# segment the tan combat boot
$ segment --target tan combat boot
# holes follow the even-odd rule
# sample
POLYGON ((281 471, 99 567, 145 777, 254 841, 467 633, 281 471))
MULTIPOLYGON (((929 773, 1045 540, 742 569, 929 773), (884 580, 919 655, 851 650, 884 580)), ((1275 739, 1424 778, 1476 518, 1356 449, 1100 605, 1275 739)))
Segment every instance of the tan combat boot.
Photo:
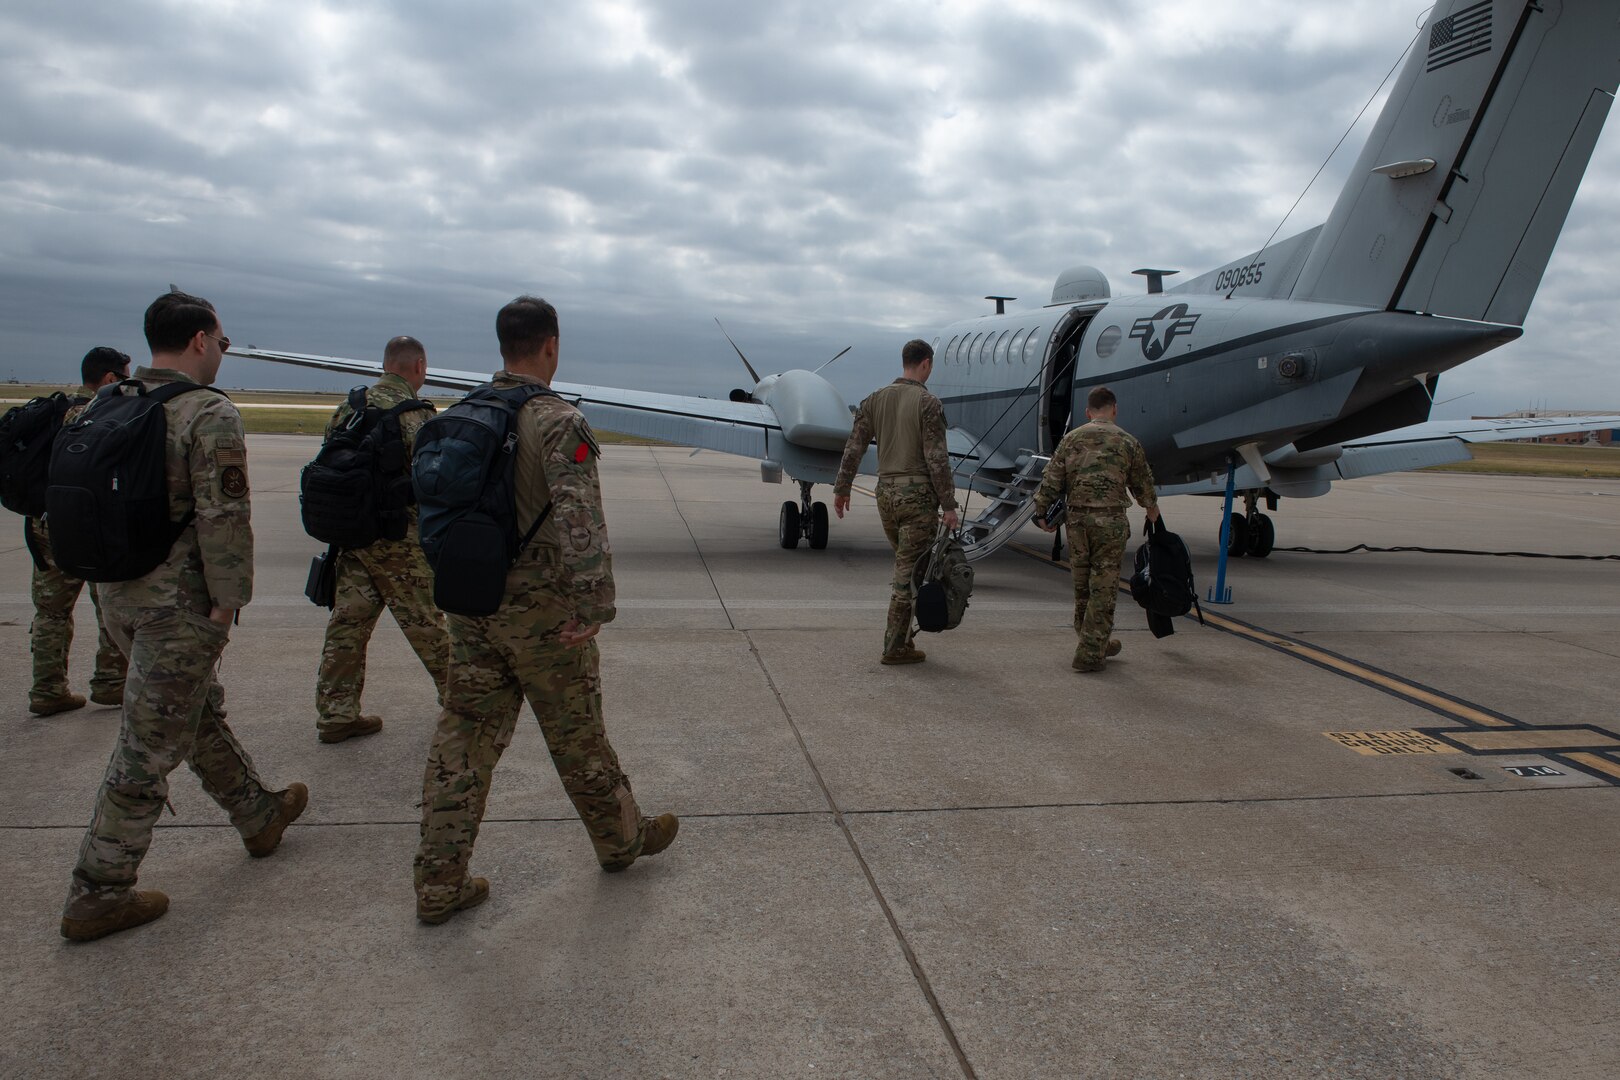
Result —
POLYGON ((382 717, 373 715, 362 715, 355 720, 320 730, 318 736, 320 742, 328 744, 339 743, 349 739, 374 734, 380 731, 383 726, 382 717))
POLYGON ((168 910, 169 900, 167 895, 157 890, 139 891, 132 890, 121 904, 99 916, 83 919, 64 916, 61 921, 60 930, 61 936, 71 941, 86 942, 153 921, 163 915, 168 910))
POLYGON ((115 690, 109 689, 97 690, 93 689, 88 699, 95 704, 105 706, 121 706, 123 702, 124 688, 120 687, 115 690))
POLYGON ((273 795, 277 802, 277 812, 270 825, 260 832, 243 840, 244 845, 250 855, 256 858, 266 857, 276 850, 287 827, 301 815, 308 803, 308 788, 302 783, 293 783, 286 789, 273 795))
POLYGON ((602 865, 603 870, 610 873, 616 873, 625 870, 638 858, 656 855, 668 848, 675 838, 679 829, 679 819, 675 814, 666 813, 649 820, 644 828, 642 848, 638 856, 602 865))
POLYGON ((1117 639, 1110 639, 1105 649, 1104 656, 1109 657, 1117 656, 1122 650, 1122 642, 1117 639))
POLYGON ((426 908, 419 897, 416 912, 418 920, 429 925, 439 925, 445 923, 457 913, 480 905, 489 898, 489 882, 484 877, 471 877, 464 881, 456 898, 447 906, 440 908, 426 908))
POLYGON ((880 662, 885 665, 898 665, 911 664, 923 662, 926 658, 926 652, 908 644, 906 647, 896 653, 887 653, 883 655, 880 662))
POLYGON ((29 711, 35 715, 43 717, 54 715, 84 707, 86 703, 86 697, 71 692, 55 698, 44 700, 34 700, 30 702, 29 711))

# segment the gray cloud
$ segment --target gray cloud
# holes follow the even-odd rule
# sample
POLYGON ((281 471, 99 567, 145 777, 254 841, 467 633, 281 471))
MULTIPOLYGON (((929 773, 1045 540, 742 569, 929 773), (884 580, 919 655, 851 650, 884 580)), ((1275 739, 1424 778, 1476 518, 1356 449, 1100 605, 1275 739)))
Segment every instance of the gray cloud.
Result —
MULTIPOLYGON (((9 9, 0 22, 0 376, 47 377, 103 339, 139 356, 139 311, 171 280, 215 300, 235 340, 302 351, 371 356, 393 332, 416 332, 445 367, 492 368, 492 311, 517 292, 539 291, 562 306, 571 378, 723 395, 741 369, 710 320, 718 314, 761 368, 814 365, 851 343, 856 346, 831 372, 852 397, 889 370, 900 341, 988 307, 978 297, 1004 291, 1037 308, 1064 266, 1095 262, 1121 293, 1141 288, 1128 271, 1149 263, 1199 272, 1261 245, 1414 33, 1415 6, 1403 0, 1348 0, 1321 8, 1277 0, 1165 0, 1121 6, 807 3, 517 2, 222 5, 154 1, 9 9)), ((1446 377, 1445 393, 1473 393, 1454 407, 1481 412, 1554 395, 1620 408, 1620 382, 1603 355, 1617 323, 1601 271, 1620 239, 1620 198, 1604 180, 1620 170, 1620 135, 1604 137, 1521 341, 1446 377)), ((1322 220, 1377 109, 1373 110, 1282 230, 1288 236, 1322 220)), ((234 365, 226 379, 313 384, 319 375, 234 365)))

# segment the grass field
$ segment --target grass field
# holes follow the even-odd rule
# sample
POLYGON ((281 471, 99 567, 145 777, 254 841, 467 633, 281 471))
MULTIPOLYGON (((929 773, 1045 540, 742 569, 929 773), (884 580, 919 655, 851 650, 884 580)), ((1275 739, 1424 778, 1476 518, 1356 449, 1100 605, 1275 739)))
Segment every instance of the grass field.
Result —
MULTIPOLYGON (((333 411, 344 398, 345 394, 302 391, 245 390, 227 389, 227 393, 240 408, 246 432, 250 434, 291 434, 322 435, 333 411), (288 407, 308 404, 308 409, 288 407), (276 406, 272 408, 257 408, 253 406, 276 406)), ((0 400, 22 401, 58 390, 72 390, 78 387, 25 383, 0 383, 0 400)), ((608 432, 598 432, 599 442, 655 446, 656 441, 608 432)), ((440 409, 458 400, 458 396, 431 396, 427 399, 440 409)), ((0 404, 0 414, 11 406, 0 404)))
POLYGON ((1478 444, 1470 447, 1474 460, 1432 467, 1429 471, 1563 477, 1620 478, 1620 448, 1507 442, 1478 444))

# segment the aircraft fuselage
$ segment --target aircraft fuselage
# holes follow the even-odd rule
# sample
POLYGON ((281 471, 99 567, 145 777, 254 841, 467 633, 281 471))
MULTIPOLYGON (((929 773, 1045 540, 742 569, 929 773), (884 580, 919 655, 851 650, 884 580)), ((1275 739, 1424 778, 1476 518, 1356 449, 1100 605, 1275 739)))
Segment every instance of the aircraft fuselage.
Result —
POLYGON ((978 456, 1003 467, 1022 449, 1047 454, 1066 430, 1083 421, 1086 396, 1093 387, 1107 384, 1120 399, 1120 422, 1141 440, 1157 477, 1164 483, 1189 482, 1225 469, 1232 446, 1252 442, 1263 455, 1291 446, 1301 451, 1343 439, 1425 420, 1433 376, 1520 335, 1519 328, 1332 304, 1171 292, 1059 305, 956 322, 934 339, 936 358, 930 388, 943 400, 948 424, 983 436, 978 456))

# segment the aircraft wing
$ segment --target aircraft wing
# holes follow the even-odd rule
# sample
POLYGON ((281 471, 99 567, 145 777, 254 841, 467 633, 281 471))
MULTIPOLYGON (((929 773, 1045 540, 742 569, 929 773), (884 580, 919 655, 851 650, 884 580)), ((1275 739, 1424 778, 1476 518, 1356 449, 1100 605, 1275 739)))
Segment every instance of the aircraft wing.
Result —
MULTIPOLYGON (((1337 456, 1302 468, 1276 463, 1272 459, 1286 460, 1285 451, 1268 456, 1270 480, 1259 478, 1248 464, 1238 467, 1234 485, 1239 489, 1268 487, 1284 497, 1307 498, 1326 494, 1333 481, 1411 470, 1470 460, 1467 444, 1510 440, 1620 427, 1620 415, 1526 417, 1446 421, 1430 421, 1344 442, 1337 456)), ((1160 486, 1160 494, 1224 494, 1225 478, 1223 474, 1188 483, 1160 486)))
POLYGON ((1493 442, 1620 427, 1620 415, 1591 415, 1587 416, 1558 416, 1515 418, 1479 418, 1470 420, 1430 421, 1346 442, 1346 448, 1396 443, 1409 443, 1442 438, 1454 438, 1466 443, 1493 442))
MULTIPOLYGON (((755 458, 768 458, 781 451, 783 427, 771 406, 755 402, 742 402, 559 382, 552 388, 577 406, 594 428, 755 458)), ((232 356, 350 374, 370 379, 381 375, 381 362, 248 348, 232 348, 232 356)), ((490 374, 429 367, 426 381, 429 386, 466 391, 490 381, 490 374)))

